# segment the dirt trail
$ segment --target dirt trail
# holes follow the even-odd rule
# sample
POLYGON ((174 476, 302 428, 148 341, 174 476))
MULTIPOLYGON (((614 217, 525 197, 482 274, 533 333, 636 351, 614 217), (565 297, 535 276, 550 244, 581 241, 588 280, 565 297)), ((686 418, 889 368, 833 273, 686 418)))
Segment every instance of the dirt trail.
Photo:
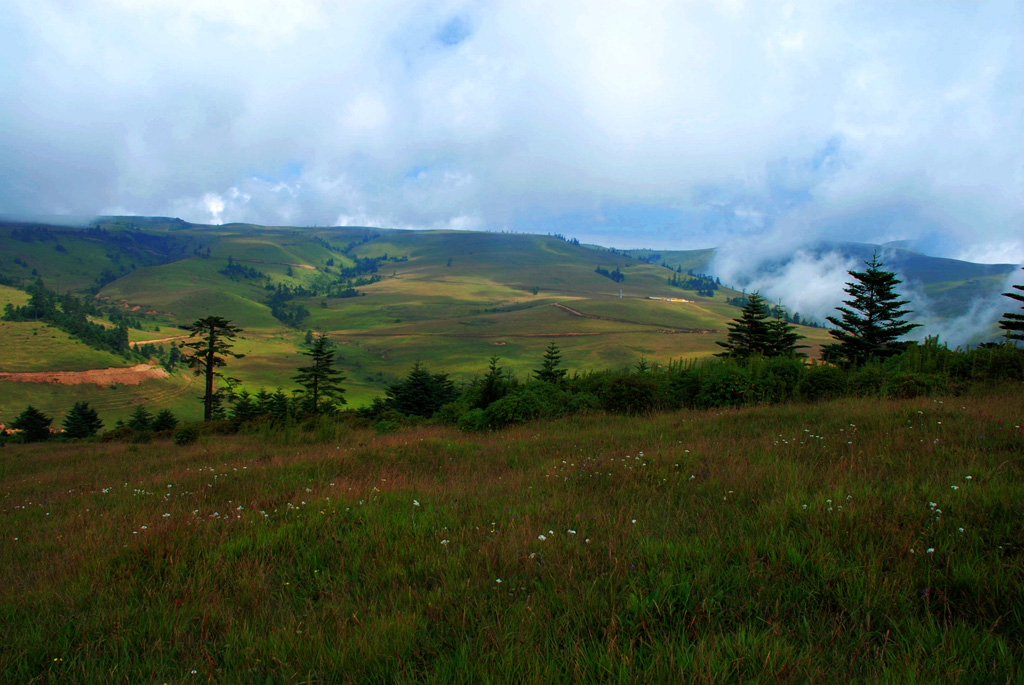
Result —
POLYGON ((168 377, 167 371, 161 367, 155 367, 148 364, 138 364, 131 367, 117 367, 79 371, 16 372, 0 372, 0 381, 7 381, 41 383, 51 383, 71 385, 84 384, 94 384, 102 386, 115 384, 126 385, 137 385, 148 380, 168 377))
POLYGON ((718 333, 715 329, 682 328, 650 322, 633 321, 624 319, 592 315, 586 314, 559 303, 552 303, 553 306, 568 313, 573 316, 591 319, 636 325, 656 327, 679 333, 708 334, 718 333))

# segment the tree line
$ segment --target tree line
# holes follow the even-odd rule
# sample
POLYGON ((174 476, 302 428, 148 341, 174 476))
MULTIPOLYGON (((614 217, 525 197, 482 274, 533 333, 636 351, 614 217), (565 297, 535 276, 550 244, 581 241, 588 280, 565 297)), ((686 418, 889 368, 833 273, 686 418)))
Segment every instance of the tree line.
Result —
MULTIPOLYGON (((528 379, 520 380, 494 356, 483 375, 459 388, 445 373, 434 373, 417 361, 405 377, 387 386, 384 396, 348 414, 386 431, 412 420, 435 419, 468 430, 493 429, 534 419, 596 410, 629 413, 685 407, 724 407, 799 399, 812 401, 849 394, 877 393, 904 398, 938 390, 954 390, 970 382, 1024 380, 1024 350, 1011 343, 1024 340, 1024 313, 1006 312, 999 325, 1007 333, 1004 345, 987 344, 969 351, 949 350, 930 338, 922 344, 899 340, 917 326, 906 321, 908 300, 898 299, 896 274, 884 270, 876 254, 862 271, 853 271, 845 291, 849 297, 831 318, 833 343, 824 347, 822 363, 807 364, 797 329, 756 293, 750 294, 740 316, 732 321, 722 351, 714 360, 681 362, 656 369, 642 357, 633 369, 568 374, 559 346, 552 341, 528 379)), ((342 371, 336 367, 335 350, 327 335, 307 333, 303 354, 309 361, 293 377, 299 388, 289 397, 280 387, 274 392, 233 392, 237 382, 222 373, 229 360, 243 357, 231 348, 242 330, 223 317, 206 317, 184 327, 191 337, 180 344, 183 359, 204 381, 204 422, 225 419, 237 426, 263 418, 277 424, 337 414, 345 403, 342 371)), ((66 416, 64 429, 69 438, 94 434, 102 424, 88 406, 80 402, 66 416)), ((25 431, 25 440, 49 431, 50 420, 30 406, 12 425, 25 431)), ((1006 296, 1024 304, 1024 286, 1016 284, 1006 296)), ((132 430, 148 424, 146 415, 133 416, 126 426, 132 430)), ((151 419, 165 431, 172 417, 158 415, 151 419)))

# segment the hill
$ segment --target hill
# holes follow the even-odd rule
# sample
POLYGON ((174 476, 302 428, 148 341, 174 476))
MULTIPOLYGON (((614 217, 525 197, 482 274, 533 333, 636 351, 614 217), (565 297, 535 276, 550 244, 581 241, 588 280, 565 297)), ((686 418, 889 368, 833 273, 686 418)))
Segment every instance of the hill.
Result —
MULTIPOLYGON (((160 217, 102 217, 80 227, 6 222, 0 225, 0 282, 23 288, 38 278, 55 290, 94 294, 104 322, 127 321, 132 342, 169 346, 183 334, 176 326, 210 314, 227 317, 245 330, 236 350, 247 354, 228 369, 248 390, 290 388, 307 330, 325 330, 338 345, 350 404, 365 404, 418 360, 461 381, 483 372, 492 354, 520 375, 537 367, 545 347, 554 339, 562 349, 564 364, 574 371, 631 366, 643 357, 657 364, 713 354, 739 310, 727 301, 742 294, 713 279, 701 279, 713 263, 714 251, 664 252, 611 250, 554 236, 450 231, 411 231, 365 227, 303 228, 237 224, 206 226, 160 217)), ((905 251, 905 266, 936 290, 964 298, 985 279, 995 283, 1003 267, 948 262, 905 251)), ((4 382, 3 412, 9 413, 32 397, 53 413, 71 406, 67 389, 50 388, 42 399, 39 390, 4 382)), ((32 358, 32 369, 76 370, 52 347, 23 348, 17 356, 32 358)), ((194 419, 199 405, 181 389, 184 371, 175 371, 170 379, 149 381, 153 390, 178 383, 167 395, 179 398, 174 410, 194 419)), ((813 355, 830 338, 822 328, 799 327, 813 355)), ((113 408, 115 418, 132 410, 127 404, 113 408)), ((850 245, 847 250, 871 250, 871 246, 850 245)), ((5 371, 31 370, 15 364, 5 371)))

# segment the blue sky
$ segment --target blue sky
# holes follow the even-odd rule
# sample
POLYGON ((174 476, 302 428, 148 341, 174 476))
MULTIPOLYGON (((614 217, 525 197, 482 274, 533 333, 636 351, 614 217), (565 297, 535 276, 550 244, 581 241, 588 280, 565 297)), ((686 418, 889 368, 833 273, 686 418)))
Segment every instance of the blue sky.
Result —
POLYGON ((7 0, 0 20, 0 214, 169 214, 197 222, 245 221, 294 225, 363 225, 556 232, 617 247, 787 249, 820 238, 873 242, 906 239, 927 253, 992 262, 1021 262, 1024 255, 1024 5, 1018 0, 983 2, 864 1, 750 2, 743 0, 639 2, 566 1, 561 2, 248 0, 7 0))

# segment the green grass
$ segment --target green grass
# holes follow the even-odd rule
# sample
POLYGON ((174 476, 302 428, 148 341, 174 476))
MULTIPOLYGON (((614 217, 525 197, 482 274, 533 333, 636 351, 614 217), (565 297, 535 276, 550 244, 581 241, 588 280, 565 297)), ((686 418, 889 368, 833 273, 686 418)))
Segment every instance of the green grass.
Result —
POLYGON ((168 378, 149 380, 137 385, 101 385, 90 384, 70 385, 0 381, 0 422, 10 423, 27 405, 32 405, 54 419, 53 427, 58 427, 67 411, 77 402, 84 401, 96 409, 109 430, 118 419, 126 420, 137 405, 143 404, 153 412, 166 408, 183 420, 198 420, 202 418, 201 385, 188 370, 180 370, 168 378))
POLYGON ((326 426, 312 443, 274 435, 203 439, 195 446, 103 444, 11 446, 0 452, 2 543, 0 550, 0 615, 5 627, 0 666, 4 681, 289 682, 605 682, 1018 682, 1024 650, 1023 432, 1024 397, 1014 388, 995 395, 904 401, 857 400, 733 411, 685 412, 633 418, 600 415, 477 436, 428 426, 384 436, 358 428, 326 426))
POLYGON ((75 339, 62 330, 41 322, 16 322, 0 321, 0 337, 3 341, 4 352, 0 357, 0 372, 23 372, 57 370, 76 371, 129 365, 123 357, 109 352, 94 349, 75 339))

